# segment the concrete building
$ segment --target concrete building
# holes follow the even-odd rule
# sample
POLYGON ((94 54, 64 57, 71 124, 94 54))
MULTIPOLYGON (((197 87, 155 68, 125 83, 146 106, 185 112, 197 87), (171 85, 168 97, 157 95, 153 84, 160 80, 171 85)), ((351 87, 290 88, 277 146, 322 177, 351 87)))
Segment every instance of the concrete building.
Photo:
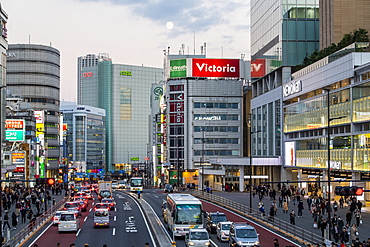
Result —
MULTIPOLYGON (((6 113, 5 115, 6 83, 6 61, 8 45, 7 38, 7 29, 6 25, 8 20, 8 16, 4 9, 2 8, 0 3, 0 26, 1 30, 0 43, 0 65, 1 69, 0 74, 1 78, 0 79, 0 164, 2 168, 3 162, 3 144, 5 141, 5 119, 6 113)), ((5 172, 1 171, 0 178, 4 179, 5 172)))
MULTIPOLYGON (((157 83, 163 80, 163 69, 141 66, 114 64, 108 59, 98 59, 97 65, 87 66, 81 66, 81 93, 78 100, 81 104, 94 106, 100 108, 105 109, 106 113, 106 167, 107 171, 111 172, 125 163, 144 163, 147 156, 147 143, 150 143, 150 92, 152 83, 157 83)), ((80 63, 86 58, 81 56, 80 63)))
POLYGON ((44 136, 45 158, 46 156, 45 167, 40 170, 47 171, 46 176, 51 176, 56 175, 59 167, 60 157, 59 134, 59 116, 60 94, 60 52, 55 48, 49 46, 30 44, 10 44, 8 49, 7 66, 7 94, 21 97, 25 103, 29 103, 31 107, 38 115, 37 124, 39 124, 36 135, 44 136))
POLYGON ((319 0, 320 8, 320 49, 327 47, 334 43, 335 44, 339 43, 342 39, 344 35, 354 31, 355 30, 361 28, 370 31, 370 24, 368 20, 370 19, 370 2, 365 0, 319 0))
POLYGON ((61 101, 60 111, 63 115, 63 123, 67 125, 67 129, 64 137, 66 142, 68 161, 72 163, 72 167, 77 169, 77 172, 93 174, 104 172, 105 168, 105 120, 105 111, 104 109, 83 105, 74 104, 76 103, 61 101))

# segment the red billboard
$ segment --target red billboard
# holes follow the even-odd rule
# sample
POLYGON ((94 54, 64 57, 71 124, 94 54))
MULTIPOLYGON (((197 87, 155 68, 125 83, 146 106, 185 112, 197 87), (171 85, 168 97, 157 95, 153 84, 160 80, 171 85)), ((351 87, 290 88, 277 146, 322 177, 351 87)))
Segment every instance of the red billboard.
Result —
POLYGON ((266 72, 266 60, 264 59, 257 59, 251 62, 251 78, 259 78, 265 76, 266 72))
POLYGON ((192 58, 192 77, 219 77, 236 78, 240 78, 240 59, 202 59, 192 58))

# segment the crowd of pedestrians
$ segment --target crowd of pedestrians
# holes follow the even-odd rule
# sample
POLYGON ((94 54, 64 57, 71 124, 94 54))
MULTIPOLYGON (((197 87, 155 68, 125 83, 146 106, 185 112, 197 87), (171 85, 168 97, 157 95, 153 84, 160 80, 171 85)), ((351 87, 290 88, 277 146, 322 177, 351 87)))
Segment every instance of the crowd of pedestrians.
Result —
MULTIPOLYGON (((333 240, 332 246, 341 246, 370 247, 370 234, 366 232, 361 232, 360 230, 363 220, 361 215, 362 211, 363 203, 354 196, 346 197, 342 197, 337 201, 330 203, 319 193, 319 188, 313 188, 309 194, 303 189, 298 188, 294 186, 279 185, 278 191, 271 189, 269 185, 253 185, 253 197, 259 196, 259 208, 261 215, 265 215, 265 209, 262 200, 268 196, 272 202, 269 215, 271 221, 280 209, 284 214, 288 214, 290 224, 296 225, 296 218, 300 218, 304 216, 312 218, 312 224, 313 228, 318 229, 322 237, 333 240), (340 215, 338 209, 346 210, 345 215, 340 215), (330 220, 328 216, 329 209, 331 213, 330 220), (360 241, 360 236, 364 240, 360 241)), ((322 243, 321 246, 327 246, 322 243)))

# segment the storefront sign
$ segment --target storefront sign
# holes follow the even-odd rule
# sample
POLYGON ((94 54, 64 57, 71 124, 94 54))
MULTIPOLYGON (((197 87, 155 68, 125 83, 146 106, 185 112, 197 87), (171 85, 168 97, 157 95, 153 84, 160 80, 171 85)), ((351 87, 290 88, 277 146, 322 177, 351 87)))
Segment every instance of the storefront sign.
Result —
POLYGON ((187 77, 187 60, 185 59, 177 59, 175 60, 170 60, 170 78, 176 78, 187 77))
POLYGON ((290 96, 291 95, 302 91, 302 81, 300 80, 293 82, 287 84, 283 86, 283 96, 286 97, 290 96))
POLYGON ((17 120, 11 119, 7 119, 6 122, 6 128, 9 129, 24 129, 24 120, 17 120))
POLYGON ((222 120, 221 117, 222 116, 196 116, 195 115, 194 120, 202 120, 213 121, 217 121, 222 120))
POLYGON ((342 167, 342 165, 340 161, 330 161, 330 168, 335 169, 341 169, 342 167))

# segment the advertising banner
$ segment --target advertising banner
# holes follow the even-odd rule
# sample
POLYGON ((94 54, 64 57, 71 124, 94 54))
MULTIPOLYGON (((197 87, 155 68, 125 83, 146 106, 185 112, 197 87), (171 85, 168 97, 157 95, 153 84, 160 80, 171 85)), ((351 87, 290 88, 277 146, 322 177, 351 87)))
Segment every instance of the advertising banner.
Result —
POLYGON ((186 59, 177 59, 175 60, 170 60, 170 78, 176 78, 187 77, 187 64, 186 59))
POLYGON ((265 76, 266 72, 266 60, 264 59, 257 59, 251 62, 251 78, 259 78, 265 76))
POLYGON ((240 59, 200 59, 192 58, 192 77, 213 77, 213 78, 217 77, 236 78, 240 78, 240 59))
POLYGON ((12 153, 12 164, 24 164, 25 162, 25 153, 12 153))
POLYGON ((25 120, 21 119, 22 120, 16 119, 6 119, 5 125, 6 129, 5 133, 6 139, 6 140, 11 141, 19 141, 21 142, 25 140, 25 120))

